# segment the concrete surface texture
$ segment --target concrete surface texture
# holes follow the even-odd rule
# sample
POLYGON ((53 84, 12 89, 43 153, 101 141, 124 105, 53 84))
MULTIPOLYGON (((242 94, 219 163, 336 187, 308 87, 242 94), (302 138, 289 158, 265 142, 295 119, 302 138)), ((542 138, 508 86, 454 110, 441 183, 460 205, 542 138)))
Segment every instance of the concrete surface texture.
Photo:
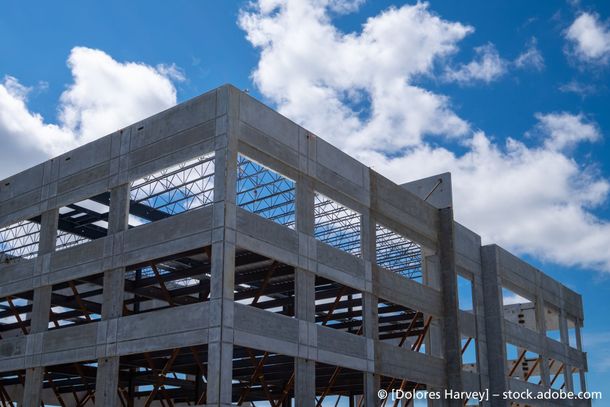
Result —
MULTIPOLYGON (((234 87, 226 85, 0 182, 0 406, 146 406, 150 405, 357 406, 399 405, 392 400, 378 398, 378 390, 428 391, 533 390, 585 390, 586 357, 580 339, 583 316, 581 296, 496 245, 481 246, 480 236, 454 221, 450 173, 399 186, 234 87)), ((494 397, 481 405, 590 405, 586 402, 503 400, 494 397)), ((463 405, 467 400, 428 400, 425 405, 463 405)))

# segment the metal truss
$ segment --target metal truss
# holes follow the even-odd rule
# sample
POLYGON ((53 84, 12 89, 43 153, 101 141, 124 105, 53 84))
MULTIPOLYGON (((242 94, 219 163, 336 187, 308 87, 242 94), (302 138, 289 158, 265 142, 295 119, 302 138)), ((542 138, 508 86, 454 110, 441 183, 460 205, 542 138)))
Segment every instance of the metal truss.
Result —
POLYGON ((0 262, 5 263, 9 263, 16 262, 22 259, 30 259, 37 256, 40 234, 40 223, 28 220, 24 220, 0 229, 0 262))
POLYGON ((149 175, 132 182, 130 195, 131 203, 130 213, 139 218, 140 223, 147 223, 160 217, 154 214, 160 213, 166 217, 200 207, 207 206, 213 204, 214 178, 214 152, 181 163, 149 175), (140 210, 134 211, 134 206, 140 210))
POLYGON ((361 223, 360 214, 344 206, 321 194, 316 192, 315 197, 314 211, 315 215, 315 228, 314 232, 315 236, 318 240, 356 256, 361 256, 361 235, 360 237, 361 223))
POLYGON ((238 155, 237 194, 236 201, 237 205, 246 210, 290 228, 295 229, 295 182, 263 166, 240 154, 238 155))
POLYGON ((66 231, 58 230, 56 245, 56 249, 57 251, 82 244, 91 241, 91 239, 81 236, 66 231))
POLYGON ((422 248, 417 244, 394 232, 378 224, 376 226, 376 263, 380 266, 411 279, 419 279, 422 275, 422 248))

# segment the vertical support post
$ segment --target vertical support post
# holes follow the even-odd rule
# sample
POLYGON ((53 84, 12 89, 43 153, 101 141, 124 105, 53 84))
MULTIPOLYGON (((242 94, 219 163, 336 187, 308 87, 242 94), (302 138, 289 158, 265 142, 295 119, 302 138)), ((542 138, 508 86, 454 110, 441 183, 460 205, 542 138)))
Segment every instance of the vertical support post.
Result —
MULTIPOLYGON (((477 370, 479 374, 479 382, 481 390, 490 388, 489 377, 489 369, 487 349, 487 334, 485 328, 485 317, 487 312, 485 307, 484 300, 485 293, 483 288, 482 277, 482 273, 480 269, 479 272, 473 274, 472 285, 473 297, 473 310, 475 314, 476 322, 476 349, 477 353, 476 358, 477 366, 477 370)), ((480 260, 480 238, 477 243, 479 258, 480 260)))
MULTIPOLYGON (((451 207, 439 209, 439 231, 438 235, 440 272, 443 303, 443 342, 447 382, 448 388, 454 391, 462 391, 462 381, 461 342, 458 315, 457 272, 455 262, 455 253, 454 242, 455 238, 453 212, 451 207)), ((461 406, 464 402, 457 400, 451 400, 446 403, 451 406, 461 406)))
MULTIPOLYGON (((571 371, 572 367, 566 362, 569 360, 569 337, 567 317, 565 311, 563 307, 561 307, 559 317, 560 337, 563 345, 564 351, 564 366, 563 373, 565 386, 567 391, 573 391, 572 378, 571 371)), ((562 301, 564 296, 561 296, 562 301)))
MULTIPOLYGON (((118 393, 120 356, 111 351, 111 347, 100 344, 100 348, 104 349, 103 354, 98 355, 98 363, 96 381, 95 405, 99 407, 121 404, 118 393)), ((108 225, 108 235, 112 237, 111 257, 121 252, 123 243, 123 234, 128 228, 130 193, 130 184, 126 183, 111 189, 108 225)), ((125 267, 111 268, 104 271, 103 284, 103 297, 101 319, 109 334, 112 330, 111 326, 122 314, 124 299, 124 291, 125 267)), ((111 336, 107 335, 103 340, 112 340, 111 336)))
MULTIPOLYGON (((299 321, 299 353, 295 360, 295 369, 294 398, 296 407, 308 407, 315 406, 316 389, 315 384, 315 361, 311 359, 311 353, 315 352, 315 347, 317 343, 317 328, 315 324, 315 274, 305 268, 295 268, 295 316, 299 321)), ((314 191, 310 180, 301 174, 296 184, 296 225, 299 236, 299 248, 300 258, 306 268, 311 256, 316 254, 310 248, 316 244, 314 237, 314 191)))
POLYGON ((380 376, 374 373, 377 369, 376 344, 378 340, 378 299, 376 295, 376 279, 372 272, 374 263, 376 263, 376 222, 370 210, 367 210, 361 217, 361 252, 365 267, 365 289, 362 294, 363 324, 363 333, 366 339, 367 347, 367 370, 364 374, 364 405, 369 406, 375 406, 380 405, 381 400, 377 396, 380 386, 380 376))
MULTIPOLYGON (((583 351, 582 342, 581 332, 580 328, 582 324, 582 320, 578 318, 575 322, 575 330, 577 349, 582 352, 583 351)), ((585 365, 585 369, 578 369, 580 385, 580 391, 583 392, 587 391, 586 388, 585 371, 586 367, 585 365)), ((586 357, 585 362, 586 364, 586 357)))
POLYGON ((210 303, 210 322, 208 346, 208 363, 207 406, 230 406, 232 402, 232 372, 233 350, 235 253, 237 150, 237 132, 239 116, 239 90, 229 86, 224 86, 217 90, 217 110, 215 144, 215 162, 212 249, 210 303))
MULTIPOLYGON (((427 248, 423 248, 422 257, 423 255, 423 279, 422 277, 423 284, 440 291, 442 288, 440 278, 440 273, 439 256, 427 248)), ((425 345, 426 353, 433 356, 441 358, 443 357, 443 339, 442 327, 439 320, 435 318, 431 322, 429 329, 429 333, 425 339, 425 345)))
MULTIPOLYGON (((501 394, 507 390, 506 350, 505 346, 504 325, 504 317, 500 273, 498 259, 497 246, 491 245, 481 247, 483 298, 485 310, 485 327, 487 342, 487 353, 490 393, 495 394, 501 394)), ((506 406, 506 401, 491 398, 490 403, 491 406, 506 406)))
POLYGON ((310 407, 315 405, 315 397, 316 393, 315 382, 315 361, 311 359, 311 355, 315 350, 314 344, 316 340, 315 311, 315 275, 309 271, 299 268, 295 270, 295 298, 296 304, 295 315, 299 320, 299 355, 295 359, 295 379, 294 390, 295 406, 300 407, 310 407))
POLYGON ((546 317, 544 301, 541 285, 541 274, 537 272, 536 279, 535 312, 536 320, 536 324, 539 336, 540 353, 539 356, 540 360, 538 365, 540 369, 540 378, 544 386, 548 386, 550 383, 550 379, 548 357, 548 351, 546 345, 546 317))
MULTIPOLYGON (((440 274, 439 255, 424 247, 422 254, 423 259, 422 264, 422 280, 423 284, 430 287, 438 290, 442 290, 440 278, 440 274)), ((430 324, 428 332, 424 340, 426 354, 440 358, 442 358, 444 353, 443 342, 443 331, 440 319, 434 318, 430 324)), ((432 407, 440 406, 444 405, 444 400, 434 400, 430 399, 427 404, 432 407)), ((430 387, 430 391, 440 392, 442 393, 444 389, 430 387)))
MULTIPOLYGON (((39 366, 39 355, 42 350, 42 335, 48 328, 51 306, 52 285, 44 285, 34 288, 30 332, 26 339, 28 358, 33 362, 33 366, 26 369, 23 405, 27 407, 37 407, 41 405, 42 397, 42 388, 44 376, 44 366, 39 366)), ((38 254, 36 261, 36 271, 40 276, 49 271, 50 255, 55 249, 58 224, 58 209, 53 209, 42 213, 38 254)))

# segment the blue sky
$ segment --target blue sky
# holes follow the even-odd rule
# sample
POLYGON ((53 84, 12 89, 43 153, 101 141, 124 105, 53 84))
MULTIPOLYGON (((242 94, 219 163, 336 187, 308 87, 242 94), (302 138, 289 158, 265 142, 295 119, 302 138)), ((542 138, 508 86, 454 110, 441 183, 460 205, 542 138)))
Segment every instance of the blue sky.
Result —
POLYGON ((399 183, 451 169, 454 180, 457 219, 483 235, 484 242, 496 242, 517 253, 583 295, 586 315, 584 338, 589 357, 589 388, 610 393, 610 332, 608 296, 610 292, 610 157, 609 136, 610 4, 606 2, 567 2, 433 1, 415 6, 413 2, 324 0, 294 1, 281 8, 281 0, 266 0, 252 6, 243 1, 208 2, 179 0, 172 2, 3 2, 0 22, 0 178, 224 83, 241 87, 399 183))

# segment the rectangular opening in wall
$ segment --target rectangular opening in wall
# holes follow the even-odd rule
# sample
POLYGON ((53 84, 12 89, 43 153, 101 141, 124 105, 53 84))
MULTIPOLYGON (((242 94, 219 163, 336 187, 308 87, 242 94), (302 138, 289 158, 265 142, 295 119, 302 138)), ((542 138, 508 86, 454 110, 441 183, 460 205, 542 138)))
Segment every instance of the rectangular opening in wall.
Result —
POLYGON ((292 405, 294 394, 294 383, 295 379, 294 358, 286 355, 240 346, 234 346, 233 353, 233 384, 232 399, 234 405, 275 406, 292 405))
POLYGON ((37 257, 40 237, 40 216, 30 220, 25 220, 0 228, 0 264, 8 264, 15 263, 21 260, 30 259, 37 257))
POLYGON ((462 369, 466 371, 475 373, 478 371, 477 366, 477 348, 476 339, 461 334, 461 345, 462 365, 462 369))
POLYGON ((559 310, 551 305, 545 303, 545 316, 546 336, 549 338, 561 342, 559 310))
POLYGON ((564 363, 558 360, 552 359, 548 359, 549 370, 550 386, 551 388, 556 390, 565 389, 565 376, 564 378, 565 371, 565 367, 564 363))
POLYGON ((20 401, 22 396, 25 382, 25 370, 14 370, 0 373, 0 406, 19 406, 18 401, 20 401))
POLYGON ((129 226, 134 227, 162 219, 194 209, 212 204, 214 197, 214 153, 209 153, 172 166, 148 175, 131 183, 130 198, 130 207, 129 226))
MULTIPOLYGON (((428 405, 427 398, 428 400, 427 393, 428 387, 425 383, 420 383, 401 378, 386 376, 381 375, 380 378, 380 388, 386 391, 388 396, 378 404, 382 407, 397 406, 403 406, 423 407, 428 405)), ((365 404, 363 403, 354 405, 362 406, 365 404)))
POLYGON ((203 405, 206 401, 206 397, 208 369, 208 345, 200 345, 133 354, 120 357, 118 393, 120 398, 120 405, 127 406, 162 406, 185 405, 203 405))
POLYGON ((52 285, 51 308, 49 318, 49 330, 56 329, 68 326, 84 324, 94 322, 100 320, 101 316, 103 299, 103 273, 101 273, 76 280, 72 280, 52 285))
POLYGON ((576 335, 577 335, 576 330, 576 322, 574 318, 568 316, 567 318, 568 340, 568 344, 573 348, 577 348, 578 345, 576 335))
POLYGON ((580 370, 577 368, 572 368, 572 382, 573 390, 576 394, 582 391, 581 381, 580 374, 580 370))
POLYGON ((504 316, 507 320, 534 331, 537 331, 536 309, 534 301, 529 299, 522 295, 518 294, 514 291, 503 286, 502 291, 502 296, 504 316))
POLYGON ((433 317, 425 315, 421 312, 392 302, 379 297, 377 306, 378 322, 378 334, 379 340, 407 349, 417 352, 425 353, 425 339, 428 334, 430 325, 433 317))
POLYGON ((93 407, 95 404, 95 398, 97 367, 97 361, 80 361, 74 363, 49 366, 45 367, 42 386, 43 386, 42 401, 45 406, 59 406, 76 405, 85 407, 93 407))
POLYGON ((316 275, 315 282, 315 305, 316 323, 320 325, 357 335, 362 335, 362 293, 358 290, 316 275))
POLYGON ((464 276, 458 274, 457 281, 458 294, 459 306, 460 310, 468 312, 473 312, 473 290, 472 283, 471 279, 464 276))
POLYGON ((124 315, 131 315, 163 308, 185 305, 209 300, 210 287, 211 247, 207 246, 196 250, 175 254, 128 266, 125 273, 125 291, 123 311, 124 315))
POLYGON ((106 192, 75 203, 64 206, 59 209, 58 222, 58 228, 56 242, 56 250, 60 250, 79 245, 100 238, 107 236, 108 230, 108 222, 110 199, 110 193, 106 192))
POLYGON ((33 294, 33 290, 4 297, 0 297, 0 338, 8 338, 27 335, 30 330, 33 294))
POLYGON ((420 245, 377 223, 376 228, 376 262, 379 266, 421 283, 422 275, 422 249, 420 245))
POLYGON ((295 229, 295 196, 296 190, 294 181, 244 156, 239 153, 237 169, 237 187, 236 204, 243 209, 290 228, 295 229))
POLYGON ((525 381, 536 384, 540 384, 540 364, 542 359, 540 358, 539 354, 507 342, 506 345, 506 350, 508 377, 525 381))
POLYGON ((272 312, 292 317, 294 316, 294 306, 295 280, 294 267, 285 264, 276 260, 245 250, 237 248, 236 252, 235 265, 235 301, 239 303, 252 306, 272 312))
POLYGON ((314 204, 315 222, 314 234, 317 239, 329 245, 356 256, 361 256, 361 215, 357 212, 321 194, 316 192, 314 204))
POLYGON ((364 405, 362 398, 364 391, 364 374, 360 371, 344 367, 317 362, 315 365, 316 383, 316 407, 329 406, 333 406, 364 405))

